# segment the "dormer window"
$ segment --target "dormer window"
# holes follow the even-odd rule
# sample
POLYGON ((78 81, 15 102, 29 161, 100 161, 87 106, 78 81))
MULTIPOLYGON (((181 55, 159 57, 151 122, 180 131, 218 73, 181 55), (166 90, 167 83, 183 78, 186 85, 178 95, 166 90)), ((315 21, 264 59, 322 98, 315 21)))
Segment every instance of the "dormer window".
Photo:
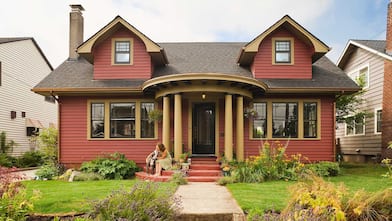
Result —
POLYGON ((132 64, 132 53, 131 55, 132 49, 132 39, 113 39, 113 64, 128 64, 126 65, 132 64))
POLYGON ((292 39, 273 39, 273 53, 274 59, 273 57, 274 64, 293 64, 293 43, 292 39))

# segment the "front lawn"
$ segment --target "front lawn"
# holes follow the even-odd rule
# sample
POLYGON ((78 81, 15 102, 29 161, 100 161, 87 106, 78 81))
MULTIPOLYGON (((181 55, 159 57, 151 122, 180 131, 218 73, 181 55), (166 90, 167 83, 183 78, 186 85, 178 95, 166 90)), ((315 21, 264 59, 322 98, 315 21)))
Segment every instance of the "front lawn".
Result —
MULTIPOLYGON (((285 206, 289 197, 289 187, 296 182, 276 181, 267 182, 254 184, 244 183, 227 184, 228 189, 232 192, 233 197, 236 199, 240 206, 245 211, 249 211, 250 209, 254 209, 263 211, 270 210, 282 210, 285 206)), ((380 177, 388 170, 380 166, 371 164, 367 165, 343 165, 341 169, 341 175, 337 176, 338 177, 325 178, 325 180, 338 184, 339 183, 344 183, 350 193, 352 193, 357 190, 362 189, 369 192, 374 192, 392 187, 392 180, 380 177)))
POLYGON ((46 181, 25 181, 24 183, 27 188, 28 194, 31 195, 34 190, 38 190, 41 192, 41 196, 38 200, 34 202, 34 213, 45 214, 56 214, 78 212, 86 212, 90 210, 90 201, 95 200, 102 199, 113 191, 122 188, 131 188, 137 181, 133 179, 131 180, 110 180, 94 181, 72 182, 58 181, 54 180, 46 181))

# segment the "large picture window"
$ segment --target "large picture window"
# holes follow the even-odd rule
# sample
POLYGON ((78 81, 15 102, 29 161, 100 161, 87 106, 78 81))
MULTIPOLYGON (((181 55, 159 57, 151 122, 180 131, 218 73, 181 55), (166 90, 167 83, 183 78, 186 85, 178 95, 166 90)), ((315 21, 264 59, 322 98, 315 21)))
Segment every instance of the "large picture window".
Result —
POLYGON ((272 109, 273 137, 276 138, 286 138, 290 137, 293 138, 297 138, 298 136, 298 105, 297 103, 293 103, 289 102, 291 103, 273 103, 272 109))
POLYGON ((149 112, 153 110, 154 110, 154 103, 141 103, 141 138, 153 138, 154 136, 154 127, 155 123, 149 119, 149 112))
POLYGON ((94 138, 104 138, 104 118, 105 112, 104 103, 92 103, 91 106, 91 137, 94 138))
POLYGON ((131 138, 135 138, 135 103, 111 103, 110 108, 110 137, 113 138, 121 138, 126 137, 131 138))
POLYGON ((151 111, 156 107, 154 102, 120 100, 112 101, 111 100, 97 101, 92 100, 88 102, 88 110, 89 115, 88 118, 89 138, 116 139, 139 139, 156 138, 157 130, 156 122, 149 121, 148 114, 151 111))
POLYGON ((260 103, 254 103, 253 105, 253 109, 255 112, 255 114, 253 118, 253 138, 265 138, 267 134, 267 104, 264 102, 260 103))
POLYGON ((304 128, 304 137, 307 138, 316 138, 317 136, 317 103, 315 102, 306 102, 304 103, 303 116, 304 120, 303 118, 304 124, 303 122, 304 128))

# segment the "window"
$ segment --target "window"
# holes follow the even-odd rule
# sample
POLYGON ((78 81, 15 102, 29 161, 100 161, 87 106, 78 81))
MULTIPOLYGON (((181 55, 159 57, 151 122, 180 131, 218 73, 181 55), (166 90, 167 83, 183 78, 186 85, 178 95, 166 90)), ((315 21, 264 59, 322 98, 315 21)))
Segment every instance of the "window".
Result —
POLYGON ((110 137, 113 138, 135 138, 135 103, 111 103, 110 108, 110 137))
POLYGON ((55 98, 52 96, 45 96, 44 99, 45 101, 51 103, 55 103, 55 98))
POLYGON ((364 135, 365 133, 365 131, 364 116, 356 116, 358 117, 350 116, 352 117, 347 117, 346 122, 346 136, 357 135, 364 135))
POLYGON ((265 138, 267 134, 267 105, 264 101, 263 103, 254 103, 253 105, 253 109, 255 112, 255 114, 253 118, 253 138, 265 138))
POLYGON ((298 112, 297 103, 273 103, 272 106, 273 110, 272 111, 273 137, 276 138, 286 138, 290 137, 294 138, 298 137, 298 112))
POLYGON ((91 106, 91 137, 94 138, 104 138, 104 118, 105 112, 104 103, 92 103, 91 106))
POLYGON ((303 118, 304 124, 303 122, 304 130, 304 137, 307 138, 316 138, 317 136, 317 103, 315 102, 304 102, 303 111, 303 118))
POLYGON ((154 102, 131 100, 92 100, 88 102, 88 138, 95 139, 137 139, 156 138, 157 130, 157 122, 150 122, 147 114, 157 106, 154 102))
POLYGON ((130 64, 131 62, 131 50, 131 45, 130 41, 115 41, 114 50, 114 63, 117 64, 130 64))
POLYGON ((2 64, 0 61, 0 87, 2 84, 2 64))
POLYGON ((369 68, 367 64, 366 66, 361 68, 357 71, 350 73, 349 75, 353 81, 354 80, 357 84, 362 85, 363 85, 363 88, 368 88, 369 86, 369 68))
POLYGON ((154 103, 141 103, 141 138, 153 138, 154 136, 154 127, 155 123, 154 122, 150 120, 148 115, 150 111, 154 110, 154 103))
POLYGON ((291 52, 291 41, 289 40, 276 40, 275 43, 274 47, 275 53, 275 57, 274 59, 275 63, 291 64, 292 63, 291 52))
POLYGON ((380 109, 376 109, 375 112, 375 133, 381 133, 382 131, 382 110, 380 109))

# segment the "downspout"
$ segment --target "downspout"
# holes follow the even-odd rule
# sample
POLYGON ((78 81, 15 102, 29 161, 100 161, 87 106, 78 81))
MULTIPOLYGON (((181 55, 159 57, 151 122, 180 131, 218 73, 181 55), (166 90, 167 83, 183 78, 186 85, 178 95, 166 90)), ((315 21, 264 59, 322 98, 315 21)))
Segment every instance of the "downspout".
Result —
POLYGON ((60 124, 61 120, 60 122, 61 116, 61 104, 60 99, 53 94, 53 91, 50 92, 51 95, 56 101, 58 105, 57 113, 57 117, 58 135, 57 149, 58 151, 57 155, 58 159, 58 163, 60 163, 60 148, 61 144, 60 146, 61 141, 60 136, 61 132, 60 134, 60 126, 61 126, 60 124))

